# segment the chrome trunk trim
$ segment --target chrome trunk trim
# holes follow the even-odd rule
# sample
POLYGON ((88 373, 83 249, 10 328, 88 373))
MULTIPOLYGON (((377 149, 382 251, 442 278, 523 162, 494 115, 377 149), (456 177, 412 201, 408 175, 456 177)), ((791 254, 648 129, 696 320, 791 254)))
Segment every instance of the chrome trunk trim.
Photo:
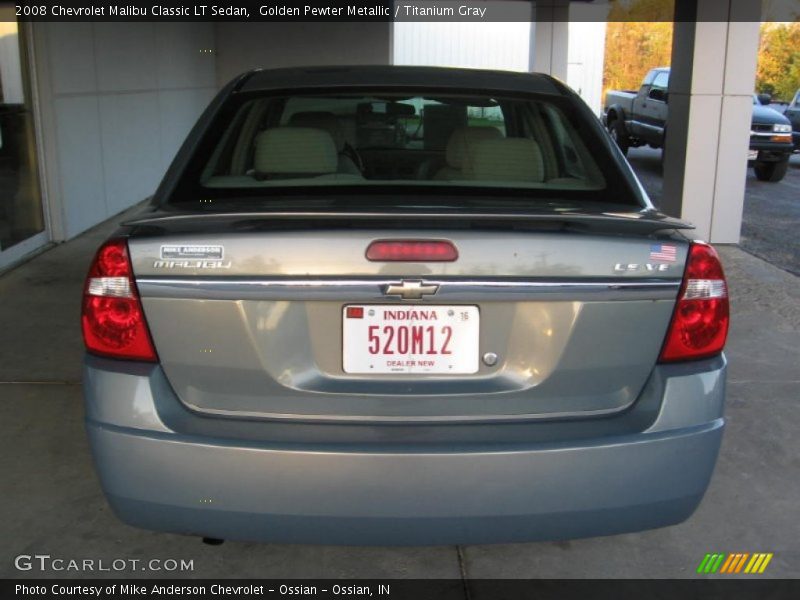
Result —
MULTIPOLYGON (((227 300, 324 300, 354 302, 398 301, 398 296, 386 295, 390 287, 400 284, 403 280, 396 278, 388 279, 354 278, 350 279, 298 278, 222 278, 216 277, 166 278, 144 277, 136 280, 142 297, 227 300)), ((520 280, 498 279, 424 279, 421 283, 438 287, 437 293, 412 302, 435 304, 455 302, 512 301, 530 299, 565 300, 617 300, 660 299, 675 300, 681 279, 617 279, 597 280, 520 280)))

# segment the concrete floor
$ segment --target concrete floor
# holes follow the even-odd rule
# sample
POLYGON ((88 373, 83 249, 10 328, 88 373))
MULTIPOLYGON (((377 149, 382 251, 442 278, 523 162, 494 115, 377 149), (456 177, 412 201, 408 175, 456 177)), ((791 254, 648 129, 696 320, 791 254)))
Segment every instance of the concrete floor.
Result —
MULTIPOLYGON (((0 326, 3 342, 0 352, 0 471, 3 475, 0 507, 0 577, 81 576, 73 572, 16 571, 13 564, 15 555, 44 554, 62 558, 127 559, 175 558, 194 561, 194 570, 183 575, 198 577, 352 577, 459 578, 463 573, 472 578, 584 577, 690 577, 706 552, 775 552, 765 577, 791 577, 800 574, 800 541, 797 535, 797 505, 800 498, 800 371, 800 279, 734 247, 721 248, 732 294, 733 322, 728 349, 729 364, 728 425, 717 469, 708 494, 696 514, 683 525, 649 532, 566 542, 462 547, 391 548, 327 547, 228 543, 218 547, 203 546, 197 539, 136 530, 118 522, 107 507, 93 472, 82 425, 83 414, 80 383, 81 343, 78 319, 82 281, 93 250, 114 225, 106 224, 71 242, 58 246, 0 278, 0 326)), ((159 576, 155 573, 124 571, 92 575, 159 576)))

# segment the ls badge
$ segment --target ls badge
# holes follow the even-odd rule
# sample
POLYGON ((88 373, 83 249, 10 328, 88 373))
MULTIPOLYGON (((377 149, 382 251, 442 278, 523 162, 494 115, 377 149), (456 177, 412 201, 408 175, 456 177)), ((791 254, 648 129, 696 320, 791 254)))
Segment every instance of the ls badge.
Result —
POLYGON ((636 263, 617 263, 614 267, 614 272, 618 273, 625 272, 647 271, 650 272, 663 272, 668 271, 671 265, 664 263, 646 263, 642 264, 636 263))

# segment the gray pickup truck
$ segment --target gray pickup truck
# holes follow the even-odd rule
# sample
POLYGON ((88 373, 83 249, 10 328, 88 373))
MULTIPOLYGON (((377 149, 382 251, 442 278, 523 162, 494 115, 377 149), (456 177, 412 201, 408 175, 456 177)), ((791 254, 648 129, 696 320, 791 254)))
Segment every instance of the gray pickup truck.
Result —
MULTIPOLYGON (((604 109, 604 123, 624 154, 629 148, 649 145, 654 148, 664 148, 668 121, 669 85, 670 67, 652 68, 645 77, 639 91, 611 91, 607 94, 604 109)), ((758 180, 774 182, 781 181, 787 172, 789 158, 793 150, 792 135, 792 125, 788 118, 765 105, 769 100, 754 95, 748 165, 753 167, 758 180)))

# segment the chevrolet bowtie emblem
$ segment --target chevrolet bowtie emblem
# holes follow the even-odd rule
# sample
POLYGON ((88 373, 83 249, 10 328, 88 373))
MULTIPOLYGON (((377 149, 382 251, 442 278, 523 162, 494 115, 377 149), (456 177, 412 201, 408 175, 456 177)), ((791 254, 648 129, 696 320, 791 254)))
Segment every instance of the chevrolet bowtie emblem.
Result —
POLYGON ((408 281, 404 280, 401 284, 389 284, 386 288, 384 293, 388 296, 399 296, 406 300, 420 299, 425 295, 434 295, 438 290, 439 284, 425 284, 421 281, 408 281))

